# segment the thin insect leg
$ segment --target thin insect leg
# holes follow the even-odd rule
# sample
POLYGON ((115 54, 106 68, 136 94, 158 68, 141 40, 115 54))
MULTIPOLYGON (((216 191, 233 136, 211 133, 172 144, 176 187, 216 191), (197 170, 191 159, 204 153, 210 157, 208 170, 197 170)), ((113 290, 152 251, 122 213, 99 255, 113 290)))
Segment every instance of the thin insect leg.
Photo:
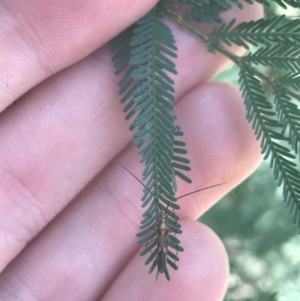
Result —
POLYGON ((176 233, 172 236, 174 237, 178 234, 181 234, 182 232, 182 230, 181 229, 176 227, 177 223, 179 225, 176 220, 175 224, 172 225, 171 228, 174 228, 172 227, 176 228, 174 229, 169 230, 173 233, 176 233))
MULTIPOLYGON (((175 227, 180 224, 178 222, 176 219, 172 219, 170 218, 168 219, 172 221, 172 225, 170 226, 175 227)), ((171 231, 175 233, 177 233, 175 234, 181 233, 181 230, 180 232, 176 229, 175 229, 171 231)), ((172 208, 174 215, 176 215, 174 209, 175 208, 172 208)))
POLYGON ((168 258, 167 260, 169 264, 170 260, 173 264, 172 268, 174 266, 176 266, 176 261, 180 261, 179 260, 178 256, 177 258, 178 252, 176 254, 171 251, 168 251, 168 258))
POLYGON ((173 248, 175 248, 176 244, 178 246, 179 250, 180 252, 182 247, 180 247, 180 240, 175 237, 172 235, 169 237, 169 245, 173 248))
MULTIPOLYGON (((174 265, 176 265, 175 263, 178 259, 177 254, 178 256, 178 250, 179 252, 178 247, 178 245, 173 243, 172 245, 173 245, 176 250, 176 253, 174 259, 174 265)), ((174 237, 178 234, 176 232, 174 235, 170 235, 170 237, 176 238, 174 237)), ((166 248, 167 253, 167 255, 169 251, 168 250, 169 242, 168 240, 168 244, 166 248)), ((173 257, 172 255, 171 257, 173 257)))
POLYGON ((151 241, 156 237, 156 233, 154 232, 152 233, 151 234, 144 237, 143 237, 137 241, 138 246, 139 245, 143 245, 149 242, 150 241, 151 241))
POLYGON ((153 242, 157 243, 154 241, 158 239, 156 238, 152 239, 154 240, 148 242, 148 243, 145 244, 145 248, 149 245, 153 243, 153 242))
POLYGON ((153 261, 154 260, 156 260, 156 258, 158 255, 157 249, 156 249, 152 252, 151 250, 151 254, 145 262, 145 265, 147 265, 153 261))

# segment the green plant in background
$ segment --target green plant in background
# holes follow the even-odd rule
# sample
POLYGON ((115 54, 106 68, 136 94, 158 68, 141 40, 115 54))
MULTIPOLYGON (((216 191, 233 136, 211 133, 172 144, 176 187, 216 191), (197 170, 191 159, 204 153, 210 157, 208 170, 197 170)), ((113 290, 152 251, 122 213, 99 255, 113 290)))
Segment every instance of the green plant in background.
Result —
MULTIPOLYGON (((161 0, 148 14, 114 39, 112 44, 113 58, 117 74, 121 74, 120 87, 121 103, 125 104, 124 110, 126 120, 132 119, 130 130, 134 130, 134 141, 142 157, 141 162, 145 165, 143 177, 147 187, 142 198, 142 207, 148 207, 143 216, 139 244, 147 244, 141 255, 150 254, 145 263, 150 263, 156 256, 159 231, 152 231, 159 227, 161 210, 165 210, 169 217, 167 223, 170 228, 176 224, 176 228, 180 229, 177 216, 174 211, 180 209, 174 199, 176 191, 176 175, 187 182, 192 181, 183 173, 190 170, 189 161, 185 156, 187 152, 184 142, 177 138, 183 135, 179 126, 175 124, 174 105, 175 97, 174 82, 168 74, 177 75, 175 61, 177 49, 171 29, 163 22, 163 18, 168 18, 180 24, 182 28, 205 43, 209 53, 222 53, 234 63, 238 70, 238 82, 244 99, 247 119, 252 125, 256 138, 261 140, 261 147, 265 159, 269 158, 274 177, 283 188, 284 200, 294 216, 294 222, 300 226, 300 175, 296 159, 299 153, 300 137, 300 111, 294 101, 299 101, 300 79, 299 73, 300 67, 300 22, 297 18, 292 20, 285 16, 269 15, 259 20, 236 24, 234 19, 226 23, 221 14, 235 6, 242 10, 244 3, 261 3, 273 13, 272 9, 275 4, 283 8, 291 7, 300 8, 300 1, 296 0, 170 0, 161 0), (249 46, 255 46, 243 56, 236 56, 231 50, 231 45, 237 45, 249 50, 249 46), (196 28, 198 23, 210 23, 214 30, 208 36, 196 28), (265 86, 272 91, 272 98, 268 99, 265 86), (180 14, 173 9, 179 5, 182 9, 180 14)), ((179 240, 170 235, 169 246, 177 251, 183 251, 179 240)), ((176 269, 177 257, 171 252, 165 255, 175 261, 168 260, 169 264, 176 269)), ((155 259, 150 272, 155 268, 157 263, 155 259)), ((169 279, 168 271, 165 276, 169 279)))
POLYGON ((281 189, 276 187, 271 175, 268 170, 270 162, 266 160, 252 176, 226 196, 202 217, 201 221, 213 229, 220 237, 224 243, 229 255, 231 272, 226 301, 276 301, 299 301, 300 293, 299 287, 300 277, 299 266, 300 262, 299 251, 299 238, 297 228, 292 225, 289 212, 284 209, 284 205, 281 201, 281 189))

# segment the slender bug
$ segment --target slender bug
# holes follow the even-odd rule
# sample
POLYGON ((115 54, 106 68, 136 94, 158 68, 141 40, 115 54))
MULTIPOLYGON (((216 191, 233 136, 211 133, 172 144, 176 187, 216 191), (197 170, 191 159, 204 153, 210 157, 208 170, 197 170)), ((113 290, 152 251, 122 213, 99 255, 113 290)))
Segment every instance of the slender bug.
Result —
MULTIPOLYGON (((180 241, 174 237, 179 231, 174 225, 178 223, 174 217, 174 222, 173 226, 167 222, 168 216, 166 213, 168 209, 171 202, 197 192, 218 186, 225 184, 226 183, 222 183, 199 189, 194 191, 183 195, 172 200, 170 200, 166 208, 165 212, 162 210, 157 198, 148 188, 142 181, 138 179, 135 175, 119 162, 117 160, 113 160, 117 163, 133 176, 138 182, 142 184, 145 189, 153 196, 158 205, 160 212, 159 219, 159 223, 158 227, 153 227, 152 229, 157 231, 157 239, 154 234, 154 233, 146 237, 146 241, 142 240, 139 243, 145 244, 146 249, 141 252, 141 256, 145 254, 153 248, 156 243, 157 247, 155 252, 152 252, 152 254, 146 262, 147 265, 149 259, 155 259, 149 271, 150 274, 157 265, 158 270, 156 277, 157 281, 160 273, 164 273, 169 281, 169 276, 167 268, 167 262, 175 269, 179 269, 175 264, 175 262, 178 261, 177 253, 178 255, 179 246, 174 240, 180 241), (167 258, 169 254, 168 247, 170 243, 177 251, 175 256, 173 253, 171 257, 174 257, 174 263, 167 258), (169 236, 170 232, 176 233, 174 236, 169 236), (173 242, 169 241, 169 237, 172 237, 173 242), (175 229, 170 230, 170 227, 175 229)), ((149 228, 143 231, 137 235, 142 236, 149 232, 149 228)), ((174 216, 175 216, 174 208, 173 207, 174 216)), ((153 215, 149 218, 153 219, 153 215)), ((153 221, 150 222, 153 224, 153 221)))
MULTIPOLYGON (((159 277, 159 273, 165 273, 168 280, 169 277, 167 269, 167 258, 168 254, 169 236, 170 230, 167 221, 168 215, 167 217, 166 212, 164 212, 160 209, 161 210, 160 219, 160 223, 158 227, 154 229, 156 229, 158 233, 157 240, 157 248, 158 252, 156 260, 157 267, 158 269, 156 277, 157 281, 159 277)), ((175 246, 177 250, 174 260, 174 267, 178 267, 175 264, 176 258, 177 260, 178 249, 175 244, 175 246)), ((173 232, 177 233, 175 229, 173 232)), ((169 205, 168 205, 166 209, 167 210, 169 205)))

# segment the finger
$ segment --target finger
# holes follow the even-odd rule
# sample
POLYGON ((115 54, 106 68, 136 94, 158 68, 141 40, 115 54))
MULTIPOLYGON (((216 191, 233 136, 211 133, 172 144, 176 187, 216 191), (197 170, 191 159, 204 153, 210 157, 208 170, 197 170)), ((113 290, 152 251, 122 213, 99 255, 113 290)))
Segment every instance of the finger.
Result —
MULTIPOLYGON (((1 173, 0 228, 1 240, 0 271, 12 260, 31 238, 35 236, 126 144, 130 139, 131 135, 126 129, 120 107, 116 102, 119 98, 116 91, 116 83, 118 79, 113 75, 110 52, 108 47, 104 47, 97 52, 75 66, 60 73, 42 84, 23 97, 20 103, 1 115, 0 122, 1 147, 0 158, 1 173)), ((176 82, 179 97, 185 94, 195 83, 195 78, 200 83, 208 78, 202 72, 215 73, 224 62, 224 58, 210 56, 202 58, 199 62, 203 69, 190 64, 185 65, 182 80, 178 78, 176 82), (214 71, 208 71, 209 64, 214 71), (184 79, 191 78, 190 82, 184 79)), ((190 60, 199 60, 199 53, 194 49, 200 47, 193 38, 186 40, 185 49, 190 44, 190 60)), ((178 65, 183 66, 182 60, 184 57, 178 60, 178 65)))
MULTIPOLYGON (((15 260, 3 273, 0 278, 0 290, 5 297, 14 293, 14 297, 29 293, 27 301, 31 301, 30 296, 34 296, 38 299, 47 300, 47 295, 56 300, 83 300, 85 295, 91 299, 103 293, 121 271, 131 257, 136 251, 136 234, 142 212, 139 201, 143 188, 138 182, 117 165, 113 164, 100 174, 82 194, 35 240, 15 260), (66 287, 68 287, 68 296, 66 297, 66 287)), ((217 177, 228 180, 228 184, 216 189, 201 193, 201 199, 194 203, 189 200, 182 200, 182 210, 178 213, 186 218, 190 218, 200 213, 201 203, 205 200, 205 208, 213 204, 239 181, 250 173, 258 163, 260 156, 259 151, 255 158, 251 152, 258 149, 258 144, 251 133, 251 128, 244 119, 239 117, 244 112, 239 93, 232 87, 220 84, 207 84, 201 88, 210 93, 213 98, 204 98, 208 106, 225 113, 214 121, 208 118, 203 118, 207 111, 203 111, 202 102, 195 101, 189 95, 181 101, 188 110, 179 109, 178 114, 181 126, 190 125, 190 118, 194 124, 191 132, 185 138, 190 150, 190 154, 194 167, 202 167, 200 176, 191 176, 198 187, 204 187, 211 183, 212 170, 210 165, 203 161, 216 160, 213 165, 218 166, 217 177), (220 145, 230 142, 230 147, 222 148, 217 144, 213 147, 209 145, 204 145, 200 156, 198 152, 200 144, 212 142, 206 137, 212 134, 220 138, 220 145), (206 122, 200 125, 205 129, 210 129, 204 132, 204 137, 200 136, 199 122, 202 118, 206 122), (226 96, 230 97, 230 102, 225 102, 226 96), (239 151, 244 151, 241 161, 239 151), (230 176, 238 177, 231 181, 230 176), (227 162, 224 157, 232 158, 227 162), (238 175, 233 174, 232 169, 236 171, 238 175), (196 146, 196 157, 193 150, 196 146), (196 118, 191 118, 192 113, 196 118), (228 166, 229 161, 233 166, 228 166), (235 129, 239 131, 238 136, 235 129), (242 147, 246 144, 247 148, 242 147)), ((141 175, 142 167, 138 162, 135 147, 131 145, 118 159, 137 175, 141 175)), ((180 192, 185 193, 190 192, 191 185, 180 185, 180 192)))
POLYGON ((103 50, 107 59, 107 50, 101 49, 96 56, 91 56, 83 62, 63 72, 41 85, 25 96, 20 104, 3 113, 0 119, 0 135, 2 139, 0 155, 0 164, 1 168, 0 179, 0 250, 0 272, 13 257, 79 192, 131 139, 119 105, 117 101, 118 97, 115 88, 107 88, 113 86, 111 82, 113 74, 112 66, 108 60, 103 61, 103 50), (100 85, 97 79, 102 77, 104 68, 111 76, 107 78, 102 78, 100 85), (94 62, 99 59, 96 69, 94 62))
POLYGON ((182 221, 184 234, 180 237, 185 248, 184 252, 180 254, 180 261, 175 264, 179 265, 179 270, 175 272, 170 266, 167 267, 172 281, 167 282, 164 273, 160 275, 159 283, 154 282, 156 271, 149 275, 147 273, 151 263, 146 268, 143 262, 146 259, 140 257, 137 252, 134 257, 128 264, 101 300, 150 300, 155 300, 159 301, 170 300, 174 301, 179 300, 219 301, 223 300, 227 285, 229 268, 225 249, 218 237, 208 228, 202 224, 191 221, 182 221))
POLYGON ((246 119, 246 114, 242 97, 237 87, 219 83, 210 83, 196 88, 186 95, 182 101, 178 103, 177 108, 178 112, 180 112, 178 122, 181 123, 183 118, 184 122, 182 128, 185 134, 184 139, 187 143, 192 170, 188 174, 194 182, 190 185, 182 181, 179 182, 177 196, 179 196, 209 186, 221 183, 225 183, 225 185, 202 191, 188 196, 179 200, 179 205, 182 206, 181 214, 182 218, 189 218, 196 219, 200 216, 214 204, 209 196, 213 195, 215 199, 219 199, 223 196, 224 190, 229 191, 247 178, 259 165, 262 159, 260 151, 260 142, 256 140, 250 125, 246 119), (194 115, 194 109, 201 113, 194 115), (195 140, 195 131, 199 138, 195 140))
POLYGON ((3 0, 0 4, 0 34, 1 46, 0 51, 1 55, 0 70, 0 112, 15 100, 47 77, 73 64, 91 53, 141 17, 156 4, 156 0, 142 1, 129 0, 125 1, 113 1, 79 0, 75 2, 71 0, 54 0, 50 1, 44 0, 3 0))

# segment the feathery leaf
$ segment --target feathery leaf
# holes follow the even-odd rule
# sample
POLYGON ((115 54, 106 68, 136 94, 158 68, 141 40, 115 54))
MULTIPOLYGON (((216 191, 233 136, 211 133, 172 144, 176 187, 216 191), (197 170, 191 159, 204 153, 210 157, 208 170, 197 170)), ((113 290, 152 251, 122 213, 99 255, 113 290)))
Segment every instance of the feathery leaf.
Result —
MULTIPOLYGON (((146 248, 142 251, 141 255, 150 254, 146 261, 147 265, 156 257, 159 238, 158 228, 162 211, 167 214, 167 223, 170 233, 181 233, 178 217, 173 210, 181 208, 176 204, 175 192, 176 188, 175 175, 188 182, 192 181, 183 173, 190 170, 189 160, 184 157, 186 153, 185 143, 176 139, 182 133, 179 127, 175 125, 176 116, 173 116, 175 96, 174 82, 169 74, 177 74, 176 67, 173 59, 177 57, 177 50, 174 37, 169 27, 161 19, 163 14, 157 6, 136 23, 127 35, 131 38, 129 45, 115 47, 116 51, 114 55, 115 65, 120 70, 121 65, 125 74, 120 82, 120 92, 123 96, 121 101, 126 104, 124 111, 127 119, 134 119, 130 127, 131 130, 135 130, 133 140, 142 156, 141 163, 145 164, 142 180, 147 182, 143 192, 142 207, 148 206, 141 224, 141 231, 136 235, 140 238, 137 244, 146 244, 146 248), (123 57, 119 52, 124 51, 123 57)), ((180 241, 175 244, 169 238, 169 243, 179 251, 184 249, 179 247, 180 241)), ((151 266, 150 272, 155 268, 155 264, 151 266)), ((177 266, 172 263, 171 267, 177 266)))
MULTIPOLYGON (((283 184, 283 192, 284 200, 292 213, 294 211, 294 221, 300 228, 300 181, 299 183, 300 174, 295 163, 289 160, 296 158, 287 147, 281 145, 280 141, 290 141, 281 132, 282 128, 278 121, 273 118, 275 113, 270 102, 268 102, 263 89, 259 81, 251 69, 246 63, 241 68, 239 75, 239 81, 247 112, 247 120, 252 123, 252 127, 258 140, 261 137, 261 146, 264 157, 266 160, 271 155, 271 169, 272 167, 275 180, 278 180, 278 185, 283 184)), ((277 98, 280 96, 276 90, 277 98)))
POLYGON ((220 26, 215 28, 213 32, 210 36, 215 42, 223 42, 229 46, 233 44, 244 47, 245 49, 249 49, 248 44, 255 46, 264 45, 269 47, 275 43, 277 45, 290 45, 295 46, 300 44, 300 38, 299 34, 300 26, 300 19, 292 20, 283 15, 267 19, 261 19, 254 21, 244 22, 234 27, 236 19, 234 19, 227 24, 223 24, 220 26))

